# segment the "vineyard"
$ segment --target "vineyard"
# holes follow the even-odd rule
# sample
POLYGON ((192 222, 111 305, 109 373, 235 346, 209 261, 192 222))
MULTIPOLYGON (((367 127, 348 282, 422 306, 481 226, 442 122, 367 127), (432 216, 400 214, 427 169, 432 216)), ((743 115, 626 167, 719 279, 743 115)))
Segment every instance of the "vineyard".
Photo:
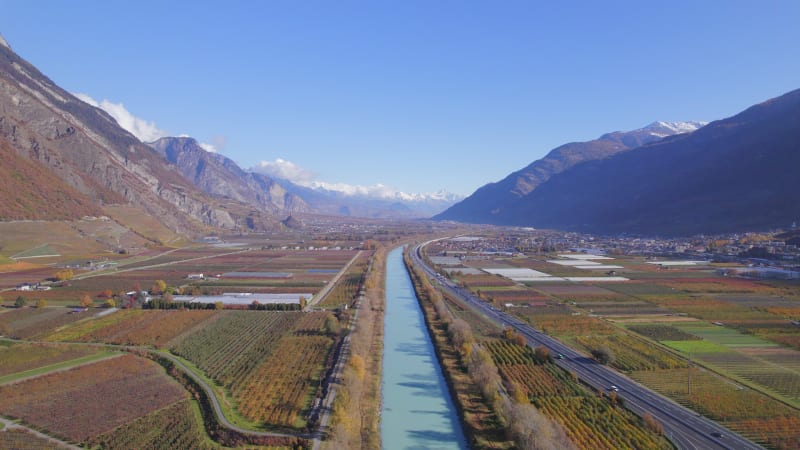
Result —
POLYGON ((662 341, 675 341, 698 340, 703 339, 699 337, 670 325, 661 325, 657 324, 651 325, 646 325, 631 325, 627 327, 628 329, 653 340, 661 342, 662 341))
POLYGON ((45 334, 65 325, 90 317, 92 313, 88 312, 72 313, 66 308, 17 308, 0 314, 0 330, 7 330, 4 334, 17 339, 32 339, 45 334))
POLYGON ((323 326, 330 313, 316 313, 252 311, 223 311, 220 318, 190 334, 183 336, 170 350, 194 363, 209 377, 229 391, 236 405, 237 412, 247 420, 257 424, 287 427, 302 427, 305 423, 304 413, 309 407, 319 383, 322 371, 334 340, 323 333, 323 326))
POLYGON ((184 337, 170 348, 172 352, 194 363, 207 375, 222 386, 230 386, 240 380, 261 361, 273 352, 278 341, 284 334, 290 331, 299 317, 304 313, 292 312, 247 311, 225 311, 218 313, 221 317, 215 321, 184 337))
POLYGON ((187 393, 180 385, 168 377, 162 368, 151 361, 130 355, 124 355, 58 373, 54 373, 13 384, 0 386, 0 398, 4 399, 0 406, 0 412, 6 416, 20 419, 25 422, 75 442, 82 442, 146 414, 155 409, 159 409, 186 397, 187 393))
POLYGON ((57 444, 50 440, 42 438, 22 428, 10 428, 0 430, 0 448, 18 450, 62 450, 68 448, 57 444))
POLYGON ((92 341, 92 334, 97 331, 107 327, 119 324, 143 314, 144 310, 121 310, 101 317, 85 320, 43 336, 43 341, 56 342, 87 342, 92 341))
POLYGON ((337 307, 343 304, 350 304, 357 293, 361 283, 362 275, 359 273, 348 273, 343 275, 337 284, 319 305, 322 307, 337 307))
POLYGON ((330 338, 322 336, 307 336, 303 337, 287 336, 280 340, 273 354, 263 361, 258 367, 231 390, 238 403, 238 411, 246 418, 254 422, 272 425, 301 428, 305 423, 302 412, 308 409, 321 378, 321 373, 332 343, 330 338))
POLYGON ((735 431, 769 448, 786 449, 800 448, 800 413, 796 410, 752 390, 740 386, 707 371, 693 368, 691 372, 691 383, 687 369, 636 372, 631 375, 635 380, 657 391, 674 399, 684 405, 721 422, 735 431), (691 385, 691 396, 687 393, 691 385))
POLYGON ((188 329, 210 319, 215 313, 214 311, 192 310, 175 310, 171 311, 151 310, 127 310, 115 312, 106 318, 96 319, 67 328, 48 338, 55 340, 64 340, 84 342, 100 342, 124 345, 151 346, 159 348, 165 346, 168 342, 188 329))
POLYGON ((533 324, 546 333, 561 337, 566 337, 592 335, 609 335, 618 333, 618 330, 604 321, 598 318, 585 315, 557 314, 549 314, 545 313, 532 316, 533 324))
POLYGON ((98 446, 104 449, 141 449, 145 448, 160 449, 198 449, 203 450, 220 448, 217 444, 210 440, 197 417, 199 413, 191 400, 186 399, 174 403, 162 409, 150 413, 118 427, 107 433, 102 434, 89 439, 87 443, 91 446, 98 446))
POLYGON ((2 361, 2 365, 0 365, 0 376, 21 372, 58 363, 79 358, 97 353, 97 349, 82 347, 54 345, 30 344, 16 344, 9 346, 0 346, 0 361, 2 361))
POLYGON ((606 347, 612 351, 614 356, 612 365, 619 370, 626 372, 641 370, 671 369, 685 367, 685 361, 675 356, 671 353, 659 347, 626 334, 619 334, 604 336, 578 336, 574 338, 575 342, 588 353, 595 349, 606 347))
POLYGON ((580 448, 605 449, 672 449, 671 444, 661 436, 648 429, 641 419, 626 409, 614 403, 611 399, 588 392, 567 374, 552 363, 537 364, 533 351, 528 347, 505 341, 495 340, 485 342, 486 348, 490 351, 503 377, 516 382, 523 388, 529 399, 541 412, 560 423, 565 429, 570 439, 580 448))

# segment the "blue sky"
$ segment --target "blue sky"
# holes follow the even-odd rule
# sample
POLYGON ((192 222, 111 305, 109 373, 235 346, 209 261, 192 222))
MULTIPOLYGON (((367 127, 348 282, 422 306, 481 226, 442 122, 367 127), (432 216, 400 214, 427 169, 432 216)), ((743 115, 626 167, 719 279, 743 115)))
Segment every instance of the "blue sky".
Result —
POLYGON ((800 1, 754 1, 724 0, 652 2, 422 1, 254 1, 244 2, 0 0, 0 30, 12 48, 65 89, 118 105, 164 134, 194 136, 247 168, 267 160, 269 167, 289 169, 300 179, 368 186, 379 184, 414 193, 446 190, 465 195, 526 165, 562 143, 593 139, 606 132, 639 128, 655 120, 713 120, 730 116, 753 104, 800 87, 800 1))

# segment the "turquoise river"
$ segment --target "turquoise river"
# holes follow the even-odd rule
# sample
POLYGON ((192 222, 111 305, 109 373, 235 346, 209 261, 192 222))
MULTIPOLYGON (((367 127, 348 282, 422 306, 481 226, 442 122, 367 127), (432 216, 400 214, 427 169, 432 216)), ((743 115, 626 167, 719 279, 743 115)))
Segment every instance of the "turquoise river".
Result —
POLYGON ((392 250, 387 259, 385 332, 383 364, 381 434, 383 450, 424 449, 467 449, 466 441, 429 335, 409 276, 403 263, 402 248, 392 250))

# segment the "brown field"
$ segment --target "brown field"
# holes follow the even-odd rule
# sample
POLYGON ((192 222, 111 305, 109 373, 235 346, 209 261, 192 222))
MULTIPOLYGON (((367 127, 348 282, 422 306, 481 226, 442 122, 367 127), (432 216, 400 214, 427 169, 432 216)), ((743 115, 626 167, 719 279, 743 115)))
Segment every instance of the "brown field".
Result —
POLYGON ((749 389, 744 389, 740 386, 705 370, 693 368, 691 372, 691 394, 688 393, 688 369, 662 370, 632 373, 632 377, 647 386, 674 399, 680 403, 719 421, 742 435, 770 448, 783 449, 795 449, 800 447, 800 414, 797 410, 749 389))
POLYGON ((217 313, 212 310, 131 310, 114 313, 125 316, 125 320, 116 321, 111 318, 107 325, 97 329, 94 323, 77 324, 74 328, 67 328, 53 338, 60 340, 58 336, 64 336, 66 340, 84 342, 100 342, 124 345, 149 346, 160 348, 165 347, 169 341, 193 327, 198 325, 209 319, 217 313))
POLYGON ((0 448, 18 450, 58 450, 67 449, 68 447, 55 443, 51 440, 40 437, 25 429, 24 428, 7 428, 0 430, 0 448))
POLYGON ((482 295, 487 298, 491 298, 498 302, 502 303, 511 302, 515 303, 536 302, 544 302, 548 300, 548 298, 528 289, 481 289, 482 295))
POLYGON ((58 328, 92 316, 93 312, 89 311, 72 314, 71 309, 59 307, 38 308, 28 307, 22 308, 9 308, 0 314, 0 330, 6 330, 0 333, 18 339, 30 339, 42 336, 58 328))
MULTIPOLYGON (((156 280, 164 280, 168 286, 196 288, 198 293, 229 292, 257 292, 261 293, 316 292, 350 261, 357 251, 343 250, 339 251, 249 250, 236 247, 226 248, 191 247, 160 254, 150 259, 134 258, 122 262, 117 270, 81 279, 72 279, 67 286, 39 292, 14 292, 5 299, 7 304, 19 294, 31 303, 43 298, 51 305, 75 306, 83 295, 88 295, 99 304, 106 300, 100 294, 107 289, 114 294, 150 288, 156 280), (204 281, 191 281, 187 279, 187 274, 200 272, 208 276, 235 271, 260 271, 293 273, 290 279, 212 279, 204 281)), ((10 287, 25 282, 37 282, 53 276, 57 269, 50 267, 41 267, 16 273, 0 273, 0 287, 10 287)))
POLYGON ((557 296, 580 297, 586 296, 595 298, 614 297, 619 297, 618 293, 609 290, 598 286, 572 284, 546 284, 548 285, 537 284, 534 290, 541 292, 547 295, 557 296))
POLYGON ((46 375, 14 384, 0 387, 0 397, 4 399, 0 406, 0 412, 9 417, 14 417, 75 442, 81 442, 99 434, 107 432, 118 426, 187 397, 186 393, 181 386, 166 375, 163 369, 154 362, 131 355, 125 355, 54 374, 46 375))
POLYGON ((485 288, 509 286, 514 286, 516 283, 506 278, 494 275, 485 274, 487 275, 465 275, 460 277, 459 280, 466 286, 470 288, 485 288))
POLYGON ((30 344, 17 344, 9 346, 0 346, 0 359, 3 363, 0 366, 0 376, 21 372, 62 362, 67 361, 96 353, 98 350, 94 348, 58 345, 30 344))

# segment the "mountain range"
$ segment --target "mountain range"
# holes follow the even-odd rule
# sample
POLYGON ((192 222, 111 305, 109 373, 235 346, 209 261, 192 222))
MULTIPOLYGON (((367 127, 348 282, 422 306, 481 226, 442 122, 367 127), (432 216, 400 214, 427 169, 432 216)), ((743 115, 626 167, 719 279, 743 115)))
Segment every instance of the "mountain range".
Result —
POLYGON ((661 140, 665 137, 693 131, 706 124, 702 122, 655 122, 643 128, 627 132, 614 132, 606 134, 595 140, 584 142, 575 142, 562 145, 552 150, 543 158, 509 175, 501 181, 483 186, 470 196, 434 217, 443 220, 450 220, 473 223, 502 224, 507 221, 507 215, 513 215, 520 201, 552 177, 586 161, 602 159, 643 145, 661 140))
MULTIPOLYGON (((4 44, 0 46, 0 144, 5 160, 16 165, 7 169, 16 172, 33 162, 39 166, 35 174, 29 170, 28 182, 5 187, 2 194, 14 199, 13 203, 26 206, 27 214, 43 219, 78 218, 90 211, 85 208, 74 208, 69 205, 87 205, 92 211, 114 216, 109 207, 119 205, 134 207, 142 214, 157 218, 167 228, 182 233, 198 233, 208 228, 235 229, 245 227, 247 217, 250 223, 265 227, 272 219, 260 214, 253 215, 250 207, 207 195, 196 188, 157 152, 120 127, 112 117, 102 110, 87 104, 61 88, 4 44), (59 197, 42 197, 39 192, 42 185, 50 185, 61 193, 59 197)), ((0 214, 5 219, 14 217, 4 210, 0 214)))
POLYGON ((438 215, 437 219, 570 230, 598 233, 624 233, 670 235, 708 234, 787 227, 800 216, 800 178, 797 174, 800 150, 800 89, 754 106, 732 117, 691 130, 700 124, 668 124, 665 130, 640 133, 664 123, 659 122, 632 133, 613 133, 591 142, 570 144, 557 148, 545 157, 499 182, 482 187, 471 196, 438 215))
POLYGON ((105 215, 122 224, 132 214, 153 217, 166 228, 181 234, 193 235, 219 229, 237 231, 270 229, 279 226, 288 215, 302 213, 357 215, 371 217, 414 217, 428 216, 451 205, 455 199, 427 202, 422 199, 378 199, 298 186, 288 181, 240 168, 234 161, 222 155, 206 151, 191 137, 170 137, 146 144, 121 127, 111 115, 96 105, 89 104, 63 89, 22 58, 3 40, 0 44, 0 163, 0 220, 60 220, 105 215), (124 218, 119 213, 121 207, 125 211, 124 218))
POLYGON ((131 218, 144 217, 175 233, 191 236, 214 231, 257 231, 299 223, 285 218, 299 213, 389 218, 429 216, 449 207, 435 219, 480 223, 542 227, 600 233, 679 234, 711 233, 783 227, 800 218, 800 180, 795 169, 800 161, 800 91, 794 91, 750 108, 736 116, 707 124, 696 122, 656 122, 636 131, 608 133, 593 141, 566 144, 501 181, 484 186, 462 201, 444 192, 426 196, 412 196, 386 189, 377 192, 342 191, 323 184, 303 186, 253 170, 243 170, 232 159, 206 150, 191 137, 168 137, 146 144, 121 127, 109 113, 66 92, 0 41, 0 220, 67 220, 104 215, 126 227, 135 227, 131 218))

